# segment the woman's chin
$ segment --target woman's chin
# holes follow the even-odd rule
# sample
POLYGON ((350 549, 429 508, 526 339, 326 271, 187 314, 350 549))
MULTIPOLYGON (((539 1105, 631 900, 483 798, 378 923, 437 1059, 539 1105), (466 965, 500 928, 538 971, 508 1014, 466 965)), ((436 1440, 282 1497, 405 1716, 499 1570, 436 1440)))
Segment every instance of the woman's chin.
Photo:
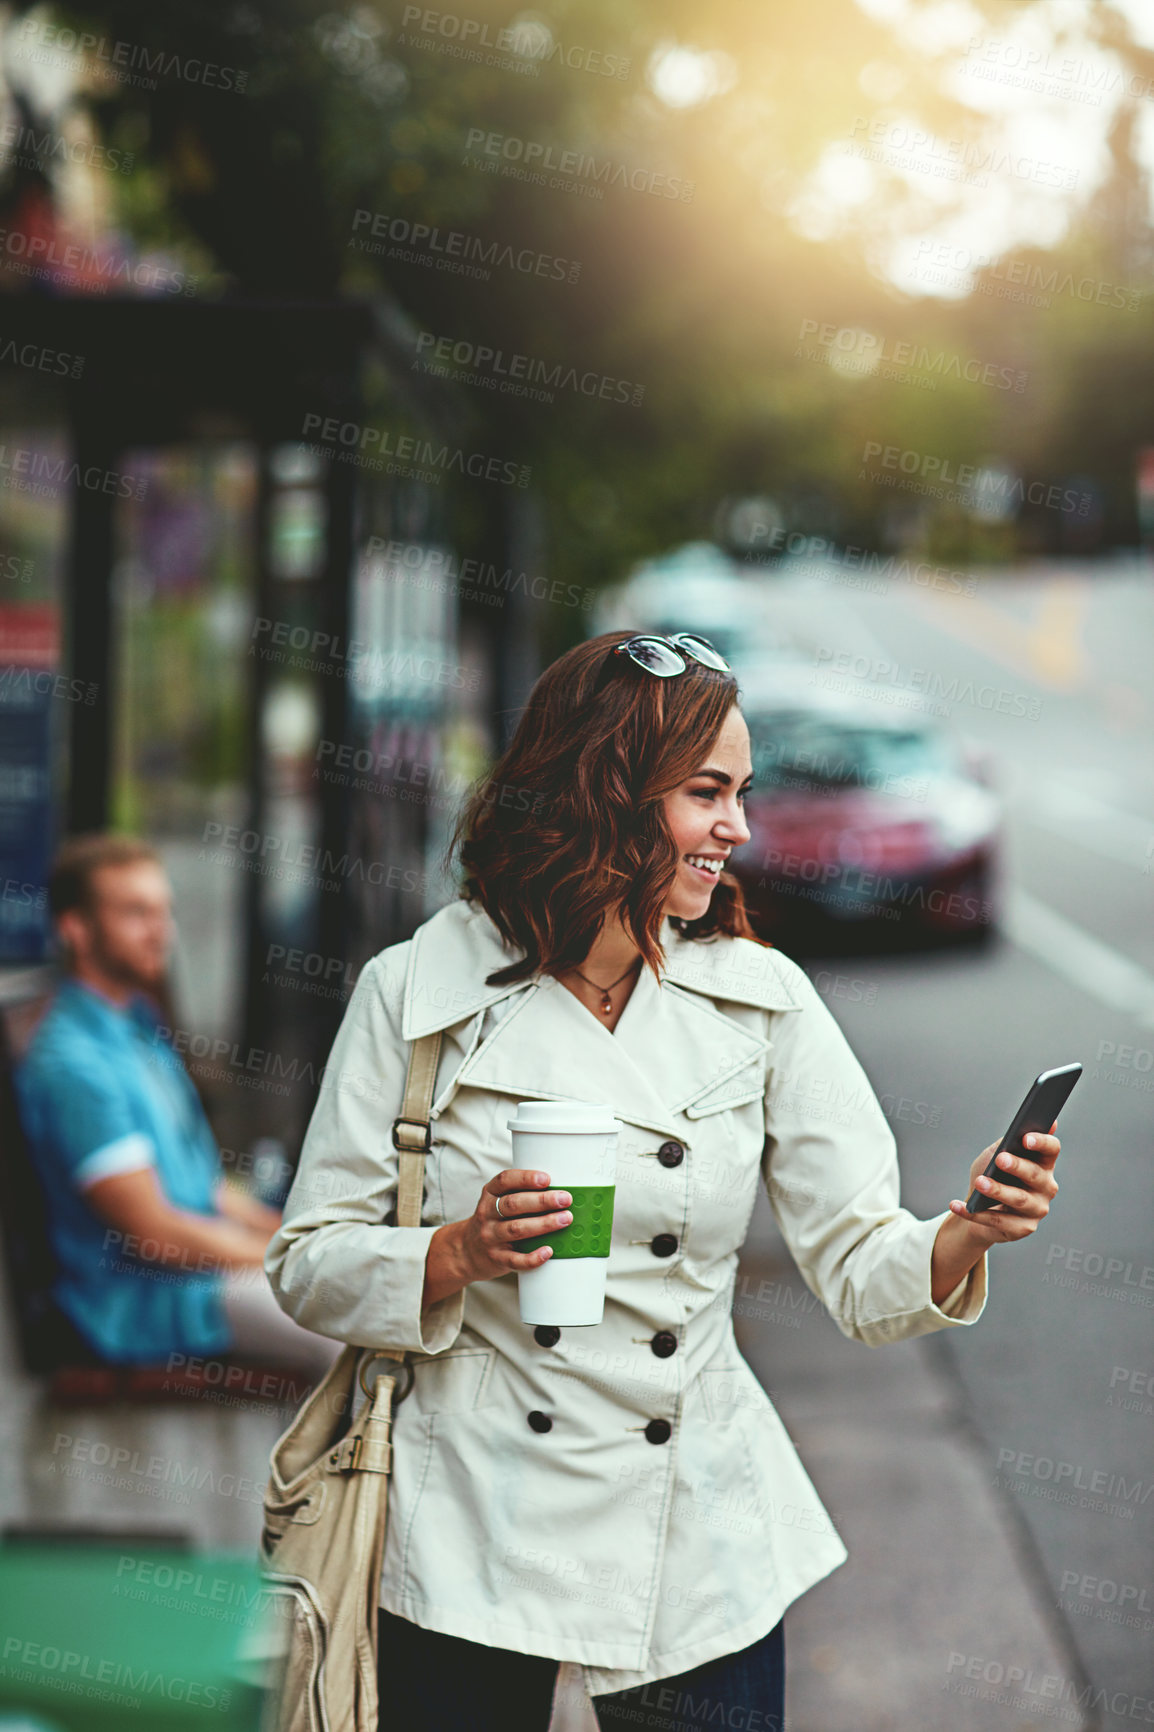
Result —
POLYGON ((683 887, 678 884, 667 900, 663 911, 667 917, 688 921, 700 920, 709 910, 713 892, 712 888, 683 887))

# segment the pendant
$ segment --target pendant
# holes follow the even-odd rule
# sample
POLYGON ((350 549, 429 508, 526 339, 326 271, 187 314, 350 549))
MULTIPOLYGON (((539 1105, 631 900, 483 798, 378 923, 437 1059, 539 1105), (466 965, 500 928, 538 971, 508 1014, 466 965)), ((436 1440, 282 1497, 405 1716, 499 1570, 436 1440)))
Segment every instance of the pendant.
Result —
POLYGON ((608 1016, 612 1013, 612 1003, 608 992, 606 991, 603 998, 601 1007, 604 1014, 608 1016))

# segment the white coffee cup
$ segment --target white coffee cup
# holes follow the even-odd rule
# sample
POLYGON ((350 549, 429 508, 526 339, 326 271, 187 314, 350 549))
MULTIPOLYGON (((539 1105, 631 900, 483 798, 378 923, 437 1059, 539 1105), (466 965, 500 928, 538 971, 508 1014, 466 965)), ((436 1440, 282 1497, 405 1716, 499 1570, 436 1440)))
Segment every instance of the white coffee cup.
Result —
POLYGON ((548 1172, 549 1188, 573 1192, 573 1224, 548 1236, 554 1255, 541 1265, 518 1274, 520 1318, 529 1325, 588 1326, 602 1322, 608 1265, 608 1239, 611 1228, 619 1125, 609 1108, 589 1103, 562 1101, 521 1101, 508 1124, 512 1134, 514 1166, 548 1172), (605 1187, 608 1195, 580 1194, 580 1187, 605 1187), (578 1246, 584 1241, 598 1246, 594 1254, 582 1255, 578 1246), (573 1240, 564 1238, 578 1228, 573 1240))

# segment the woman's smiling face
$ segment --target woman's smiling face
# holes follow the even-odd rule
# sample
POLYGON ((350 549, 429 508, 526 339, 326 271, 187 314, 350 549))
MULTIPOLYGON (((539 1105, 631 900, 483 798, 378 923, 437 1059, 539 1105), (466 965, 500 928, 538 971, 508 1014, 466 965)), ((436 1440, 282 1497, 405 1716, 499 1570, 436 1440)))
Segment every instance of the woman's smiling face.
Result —
POLYGON ((732 850, 750 840, 742 806, 752 775, 749 731, 736 704, 729 712, 718 737, 694 774, 664 799, 665 816, 679 853, 677 876, 665 904, 665 915, 691 921, 705 915, 722 866, 732 850), (694 860, 707 861, 712 865, 693 864, 694 860))

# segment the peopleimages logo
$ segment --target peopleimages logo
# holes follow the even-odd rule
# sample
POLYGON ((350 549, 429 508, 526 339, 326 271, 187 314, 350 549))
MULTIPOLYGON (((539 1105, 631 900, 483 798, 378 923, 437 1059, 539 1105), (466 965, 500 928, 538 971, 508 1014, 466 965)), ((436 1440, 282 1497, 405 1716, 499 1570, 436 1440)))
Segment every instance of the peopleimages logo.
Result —
POLYGON ((594 183, 585 189, 594 196, 602 196, 601 189, 608 186, 683 202, 692 202, 696 183, 672 175, 574 150, 555 150, 553 145, 479 128, 469 128, 466 137, 465 151, 481 153, 475 163, 467 153, 463 164, 496 170, 504 163, 504 172, 515 165, 520 175, 534 184, 565 188, 566 184, 594 183))
MULTIPOLYGON (((31 707, 34 696, 48 696, 91 706, 95 704, 99 689, 98 683, 75 679, 43 669, 38 670, 12 663, 0 667, 0 698, 8 708, 31 707)), ((38 779, 39 773, 30 766, 8 765, 0 781, 0 788, 8 798, 13 797, 14 789, 19 784, 28 785, 32 779, 38 779)))
POLYGON ((327 673, 354 679, 364 690, 425 684, 479 690, 480 669, 393 647, 382 653, 366 641, 341 639, 338 635, 260 616, 253 623, 248 654, 261 661, 287 664, 303 671, 327 673), (257 641, 267 636, 268 642, 257 641))
POLYGON ((443 13, 416 4, 405 6, 398 45, 416 46, 536 77, 542 65, 556 65, 618 79, 627 78, 631 63, 628 58, 575 44, 554 40, 551 29, 533 17, 518 19, 511 27, 492 29, 489 22, 451 13, 443 13), (421 41, 421 35, 432 37, 433 41, 421 41))
POLYGON ((587 370, 580 374, 576 368, 493 347, 422 330, 417 339, 414 366, 438 375, 516 395, 530 396, 552 403, 554 390, 571 390, 585 396, 638 405, 644 400, 645 386, 587 370))
POLYGON ((70 162, 127 174, 132 171, 134 154, 82 138, 69 138, 49 130, 38 132, 32 126, 13 121, 0 124, 0 142, 3 146, 7 163, 42 171, 51 163, 70 162))
POLYGON ((468 233, 358 208, 353 217, 351 246, 369 255, 381 255, 433 266, 453 274, 463 274, 489 281, 492 268, 505 268, 520 274, 573 284, 581 275, 581 263, 468 233), (358 232, 367 228, 367 235, 358 232))
POLYGON ((858 478, 935 497, 963 499, 979 510, 1017 509, 1027 504, 1088 518, 1094 505, 1094 494, 1035 479, 1027 481, 1003 469, 958 462, 949 457, 867 440, 862 451, 863 466, 858 478), (879 473, 879 468, 892 473, 879 473))
POLYGON ((1104 1688, 1082 1680, 1036 1671, 1031 1667, 953 1651, 949 1654, 943 1691, 960 1696, 967 1696, 1030 1714, 1029 1725, 1035 1726, 1039 1715, 1065 1720, 1078 1729, 1089 1723, 1084 1716, 1093 1715, 1092 1725, 1101 1726, 1100 1712, 1104 1709, 1121 1718, 1154 1724, 1154 1705, 1149 1698, 1104 1688))
POLYGON ((456 595, 492 606, 502 606, 506 595, 519 594, 552 604, 592 610, 596 597, 595 590, 529 573, 472 557, 460 557, 452 551, 425 544, 373 537, 366 543, 367 556, 384 556, 384 580, 393 585, 410 585, 432 593, 456 595))
POLYGON ((56 375, 78 378, 82 375, 86 358, 46 348, 35 343, 25 342, 18 346, 16 341, 10 338, 0 338, 0 362, 56 375))
POLYGON ((1098 55, 1078 58, 1065 56, 1010 39, 974 37, 956 69, 959 74, 1022 88, 1037 94, 1051 94, 1092 106, 1101 106, 1103 95, 1121 96, 1148 101, 1154 94, 1154 80, 1098 55))
POLYGON ((61 66, 71 64, 79 74, 98 68, 104 77, 148 89, 156 89, 162 77, 240 94, 245 90, 249 71, 156 48, 84 32, 46 20, 38 8, 22 20, 13 59, 25 59, 37 64, 61 66))
POLYGON ((22 491, 54 495, 58 486, 73 486, 126 498, 142 499, 147 491, 148 479, 103 469, 97 465, 88 465, 82 469, 78 463, 42 450, 0 444, 0 484, 22 491))
POLYGON ((969 287, 974 277, 980 277, 973 285, 978 293, 1049 307, 1053 295, 1065 294, 1087 303, 1133 312, 1139 308, 1143 294, 1137 288, 1090 277, 1078 277, 1056 265, 1025 259, 1007 258, 1000 254, 976 252, 945 241, 921 240, 915 249, 912 273, 916 279, 961 288, 969 287))
POLYGON ((157 293, 195 295, 199 279, 181 271, 158 265, 148 258, 127 256, 120 250, 108 247, 92 248, 69 242, 61 242, 48 234, 0 227, 0 249, 5 254, 4 267, 12 273, 66 285, 77 275, 84 275, 87 287, 99 281, 100 288, 136 286, 157 293))
POLYGON ((984 187, 990 185, 990 174, 1003 175, 1066 190, 1075 190, 1079 176, 1076 168, 980 141, 957 138, 944 139, 932 131, 883 118, 857 117, 850 133, 850 152, 866 159, 886 161, 889 165, 984 187))
POLYGON ((951 704, 966 704, 993 713, 1038 719, 1042 709, 1042 699, 986 683, 981 684, 953 675, 948 678, 937 669, 906 665, 885 657, 819 645, 815 653, 815 669, 810 683, 845 691, 897 707, 922 709, 928 713, 949 716, 951 704))
POLYGON ((840 326, 807 317, 801 321, 795 358, 823 360, 840 373, 897 378, 904 375, 924 382, 924 388, 935 389, 937 379, 954 379, 1018 393, 1026 391, 1028 371, 934 348, 915 340, 896 340, 858 327, 840 326), (812 338, 818 347, 809 346, 812 338))
POLYGON ((362 467, 406 475, 439 484, 444 474, 455 474, 522 488, 528 487, 532 469, 527 465, 435 443, 431 439, 408 435, 396 435, 390 430, 309 412, 303 417, 302 440, 315 436, 321 443, 304 449, 353 461, 362 467))

